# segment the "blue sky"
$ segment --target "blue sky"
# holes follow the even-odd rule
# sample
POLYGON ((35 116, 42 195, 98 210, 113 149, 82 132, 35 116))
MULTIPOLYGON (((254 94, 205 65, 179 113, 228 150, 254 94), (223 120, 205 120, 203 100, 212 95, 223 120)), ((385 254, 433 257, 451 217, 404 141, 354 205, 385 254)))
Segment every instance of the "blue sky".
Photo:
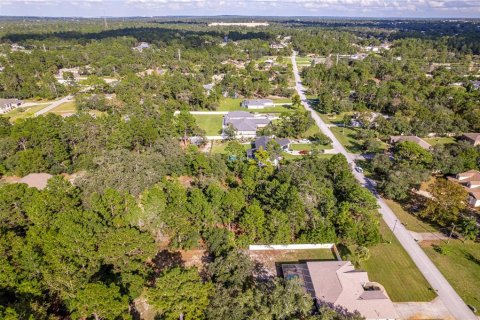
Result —
POLYGON ((461 17, 480 18, 480 0, 0 0, 0 15, 15 16, 89 17, 110 16, 120 17, 131 16, 204 15, 250 15, 287 16, 332 16, 377 17, 461 17))

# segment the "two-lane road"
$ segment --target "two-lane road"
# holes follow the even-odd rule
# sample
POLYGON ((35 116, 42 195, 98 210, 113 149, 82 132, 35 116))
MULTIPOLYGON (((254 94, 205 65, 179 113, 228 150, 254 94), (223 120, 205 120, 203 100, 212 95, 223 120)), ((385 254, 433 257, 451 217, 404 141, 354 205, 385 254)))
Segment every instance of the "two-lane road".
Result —
MULTIPOLYGON (((394 233, 397 238, 405 250, 410 256, 416 265, 440 298, 449 311, 456 319, 463 320, 479 320, 463 301, 413 238, 410 233, 402 224, 398 223, 395 228, 394 233)), ((296 52, 294 52, 291 57, 296 86, 296 90, 299 95, 306 110, 310 112, 319 129, 330 138, 334 149, 345 156, 354 169, 354 157, 350 155, 334 135, 330 129, 314 110, 308 105, 305 93, 305 88, 303 87, 296 62, 296 52)), ((376 196, 380 212, 384 220, 392 231, 398 219, 392 211, 378 194, 375 188, 375 183, 371 180, 366 178, 363 174, 353 170, 356 179, 376 196)))

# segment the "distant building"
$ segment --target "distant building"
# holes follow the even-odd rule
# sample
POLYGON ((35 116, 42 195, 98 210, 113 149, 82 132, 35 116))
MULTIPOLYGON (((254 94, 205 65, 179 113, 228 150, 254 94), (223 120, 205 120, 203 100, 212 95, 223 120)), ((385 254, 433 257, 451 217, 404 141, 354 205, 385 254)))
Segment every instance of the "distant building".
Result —
POLYGON ((281 149, 285 151, 289 149, 291 141, 289 139, 283 138, 271 138, 266 136, 257 137, 254 143, 254 148, 250 149, 247 150, 247 157, 252 158, 253 158, 256 151, 261 148, 264 150, 267 150, 267 145, 269 141, 274 140, 279 144, 281 149))
POLYGON ((349 312, 358 312, 367 319, 397 319, 399 317, 393 304, 383 286, 375 282, 370 282, 367 272, 356 270, 350 261, 308 261, 304 263, 290 264, 282 264, 283 277, 287 280, 298 279, 307 292, 312 296, 319 305, 326 303, 332 304, 343 307, 349 312))
POLYGON ((18 183, 24 183, 28 185, 30 187, 36 188, 40 190, 45 188, 47 186, 48 180, 53 176, 47 173, 31 173, 19 180, 18 183))
POLYGON ((246 99, 248 100, 244 100, 241 102, 241 106, 246 108, 249 109, 263 109, 266 107, 272 107, 274 106, 274 102, 270 99, 246 99))
POLYGON ((56 77, 61 78, 63 78, 64 73, 68 73, 68 72, 73 74, 74 78, 76 78, 80 77, 80 68, 78 67, 75 67, 71 68, 63 68, 59 69, 56 75, 56 77))
POLYGON ((227 113, 224 117, 223 126, 232 125, 236 132, 239 137, 255 137, 257 130, 266 126, 273 120, 269 117, 264 115, 255 115, 251 113, 243 111, 235 111, 227 113))
POLYGON ((386 119, 389 117, 387 116, 377 112, 366 112, 360 113, 358 112, 353 115, 351 120, 350 122, 350 126, 355 127, 362 127, 371 123, 372 123, 380 116, 386 119), (364 123, 365 120, 368 123, 364 123))
POLYGON ((140 42, 137 46, 132 48, 133 50, 141 52, 145 49, 146 49, 150 48, 150 44, 146 42, 140 42))
POLYGON ((470 143, 474 146, 476 146, 480 145, 480 133, 464 133, 461 138, 461 139, 469 142, 470 143))
POLYGON ((25 47, 22 46, 17 44, 18 43, 13 43, 11 46, 11 50, 14 51, 20 51, 25 50, 25 47))
POLYGON ((413 142, 417 144, 424 149, 429 150, 433 147, 428 143, 422 139, 416 136, 391 136, 390 139, 390 143, 392 144, 396 144, 401 142, 408 141, 413 142))
POLYGON ((461 185, 465 188, 468 193, 468 204, 473 207, 480 207, 480 172, 476 170, 470 170, 466 172, 459 173, 454 177, 449 177, 448 179, 453 182, 457 183, 461 185))
POLYGON ((475 81, 471 81, 472 86, 473 84, 474 89, 475 89, 479 90, 480 88, 480 81, 476 80, 475 81))
POLYGON ((265 26, 269 26, 269 23, 267 22, 255 22, 251 21, 253 22, 213 22, 208 24, 209 27, 214 26, 237 26, 254 27, 265 26))
POLYGON ((15 99, 0 99, 0 114, 3 114, 8 112, 22 105, 23 102, 21 100, 15 99))
POLYGON ((278 49, 276 50, 283 49, 286 47, 286 44, 282 43, 272 43, 271 45, 270 43, 270 48, 273 49, 278 49))

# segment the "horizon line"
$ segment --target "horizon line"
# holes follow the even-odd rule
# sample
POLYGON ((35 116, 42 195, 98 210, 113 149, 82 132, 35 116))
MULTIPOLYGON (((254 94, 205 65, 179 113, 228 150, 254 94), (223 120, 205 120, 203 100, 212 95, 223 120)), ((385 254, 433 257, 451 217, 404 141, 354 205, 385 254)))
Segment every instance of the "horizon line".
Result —
POLYGON ((68 15, 64 16, 26 15, 0 15, 0 19, 3 18, 39 18, 62 19, 118 19, 127 18, 131 19, 146 18, 211 18, 229 17, 232 18, 236 17, 241 18, 247 18, 251 17, 256 18, 311 18, 334 19, 349 19, 366 20, 370 19, 383 20, 390 20, 394 19, 407 20, 456 20, 460 19, 465 20, 480 20, 480 17, 467 17, 463 16, 447 17, 440 17, 402 16, 388 16, 384 17, 376 16, 350 16, 328 15, 323 16, 313 15, 231 15, 225 14, 223 15, 160 15, 146 16, 142 15, 124 16, 73 16, 68 15))

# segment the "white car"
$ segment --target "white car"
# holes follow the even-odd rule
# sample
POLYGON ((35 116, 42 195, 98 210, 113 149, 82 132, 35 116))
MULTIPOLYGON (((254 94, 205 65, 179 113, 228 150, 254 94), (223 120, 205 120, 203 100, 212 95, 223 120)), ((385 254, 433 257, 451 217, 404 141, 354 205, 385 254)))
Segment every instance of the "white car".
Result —
POLYGON ((355 169, 357 172, 362 173, 363 173, 363 168, 362 168, 358 166, 356 166, 355 169))

